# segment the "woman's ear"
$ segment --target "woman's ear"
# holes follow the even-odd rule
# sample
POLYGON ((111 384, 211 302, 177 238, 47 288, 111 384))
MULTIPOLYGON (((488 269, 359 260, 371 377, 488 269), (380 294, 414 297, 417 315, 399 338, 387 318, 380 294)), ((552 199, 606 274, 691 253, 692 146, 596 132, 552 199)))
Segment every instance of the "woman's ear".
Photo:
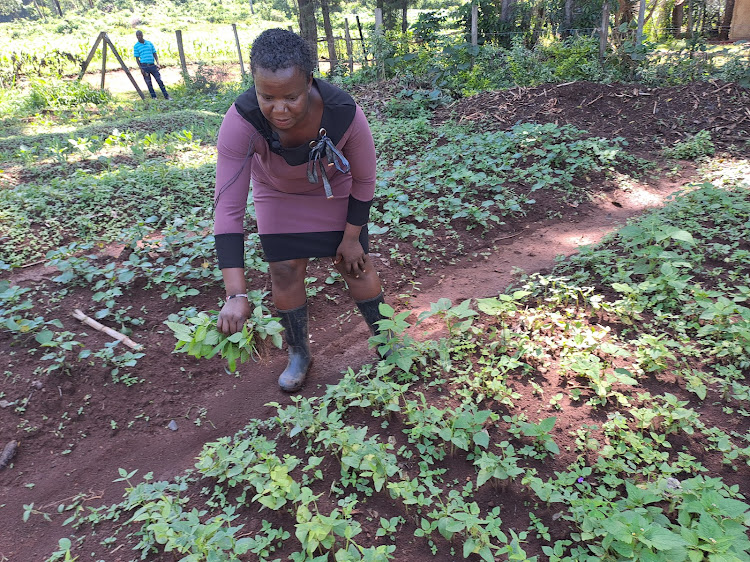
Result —
POLYGON ((308 77, 308 82, 307 86, 308 88, 308 92, 311 91, 312 86, 313 82, 313 73, 311 72, 308 77))

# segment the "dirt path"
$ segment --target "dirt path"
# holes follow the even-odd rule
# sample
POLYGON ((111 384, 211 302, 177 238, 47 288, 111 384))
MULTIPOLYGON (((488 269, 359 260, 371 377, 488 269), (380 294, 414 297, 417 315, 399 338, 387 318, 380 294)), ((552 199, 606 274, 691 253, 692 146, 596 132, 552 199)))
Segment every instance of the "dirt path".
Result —
MULTIPOLYGON (((245 365, 241 379, 197 369, 186 377, 175 376, 172 386, 157 397, 143 384, 127 395, 134 413, 145 403, 160 405, 162 418, 176 420, 178 431, 172 431, 160 424, 131 432, 124 428, 110 432, 111 438, 80 439, 72 455, 59 454, 65 443, 52 450, 20 450, 16 469, 0 473, 0 561, 24 562, 44 559, 56 549, 58 538, 75 530, 62 531, 59 525, 66 516, 56 514, 57 506, 78 494, 86 495, 85 505, 96 506, 121 502, 124 484, 112 482, 118 477, 117 469, 138 470, 135 481, 150 471, 155 479, 170 479, 191 467, 205 442, 239 431, 250 418, 267 418, 275 409, 265 405, 270 402, 291 403, 291 398, 279 391, 274 380, 286 361, 283 353, 275 350, 267 362, 245 365), (23 524, 24 505, 33 503, 37 511, 53 514, 51 524, 37 513, 23 524), (198 408, 206 408, 200 426, 194 421, 198 408)), ((496 247, 485 255, 469 256, 457 265, 438 269, 433 276, 419 278, 419 290, 408 301, 408 308, 417 313, 444 296, 457 303, 464 299, 497 295, 510 284, 516 267, 529 273, 551 269, 558 254, 572 255, 581 245, 593 243, 648 208, 658 206, 685 181, 679 178, 651 187, 643 186, 599 198, 596 202, 578 207, 569 218, 529 223, 522 231, 487 242, 488 248, 496 247)), ((322 385, 335 383, 346 368, 356 369, 373 359, 366 345, 367 328, 359 318, 336 321, 342 310, 320 298, 311 304, 311 331, 315 361, 302 395, 317 395, 322 385)), ((175 369, 175 365, 195 365, 181 356, 172 356, 166 351, 148 355, 153 364, 144 364, 144 371, 175 369)), ((74 379, 68 387, 49 388, 49 392, 60 394, 61 399, 76 392, 74 379)), ((109 554, 108 562, 131 559, 134 554, 124 549, 119 554, 109 554)), ((403 311, 404 303, 391 293, 387 299, 403 311)), ((382 259, 382 268, 387 269, 387 260, 382 259)))
POLYGON ((529 273, 547 270, 554 265, 556 256, 561 255, 569 256, 577 251, 579 247, 599 242, 603 236, 622 226, 628 219, 641 213, 645 210, 662 204, 666 196, 678 189, 679 185, 673 182, 668 182, 656 191, 644 187, 630 192, 620 192, 615 199, 607 196, 591 206, 583 207, 575 218, 562 222, 551 220, 529 224, 523 232, 488 241, 488 247, 496 246, 497 250, 486 256, 481 255, 456 268, 451 268, 440 277, 423 283, 422 290, 413 302, 420 309, 444 295, 455 302, 466 299, 494 296, 505 290, 512 281, 513 271, 517 268, 529 273))
MULTIPOLYGON (((104 87, 113 94, 125 94, 137 96, 135 89, 123 70, 108 70, 105 75, 104 87)), ((238 65, 204 67, 216 81, 239 81, 241 73, 238 65)), ((180 67, 165 66, 160 68, 160 74, 167 89, 183 84, 182 71, 180 67)), ((137 68, 130 68, 130 73, 143 93, 148 97, 148 92, 145 81, 140 72, 137 68)), ((101 72, 86 73, 81 81, 98 88, 101 84, 101 72)), ((199 65, 192 64, 187 66, 189 74, 194 78, 199 65)), ((153 81, 154 88, 158 91, 158 85, 153 81)), ((245 71, 249 71, 248 66, 245 71)))

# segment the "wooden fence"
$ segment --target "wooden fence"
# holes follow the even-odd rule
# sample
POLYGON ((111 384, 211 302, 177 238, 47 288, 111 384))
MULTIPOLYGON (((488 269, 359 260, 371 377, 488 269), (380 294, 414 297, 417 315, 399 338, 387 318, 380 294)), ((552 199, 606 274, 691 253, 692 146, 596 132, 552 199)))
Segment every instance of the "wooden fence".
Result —
MULTIPOLYGON (((318 43, 322 43, 326 48, 318 48, 319 52, 330 52, 329 58, 320 58, 318 62, 329 65, 328 69, 340 65, 346 65, 352 73, 356 64, 367 65, 371 63, 378 63, 368 52, 359 16, 356 16, 356 30, 351 29, 348 18, 344 18, 344 36, 333 37, 333 45, 328 46, 328 38, 318 38, 318 43), (337 57, 332 60, 333 53, 337 57)), ((95 41, 89 54, 81 69, 78 79, 82 78, 95 54, 98 46, 102 45, 102 65, 101 88, 104 89, 107 49, 111 50, 130 80, 140 97, 146 99, 143 93, 139 88, 129 70, 105 32, 101 32, 95 41)), ((609 21, 609 1, 603 4, 601 27, 590 31, 599 33, 600 41, 600 57, 604 56, 607 48, 609 21)), ((188 66, 183 45, 183 30, 175 30, 179 62, 184 76, 188 76, 188 66)), ((478 8, 476 3, 472 3, 471 20, 471 42, 475 47, 478 43, 478 8)), ((236 24, 232 24, 232 28, 240 71, 243 77, 246 73, 241 46, 236 24)), ((382 31, 383 20, 382 9, 375 9, 375 33, 382 31)), ((290 25, 290 31, 294 31, 290 25)))
MULTIPOLYGON (((335 62, 325 58, 319 59, 319 63, 331 65, 347 64, 350 72, 354 72, 355 64, 362 64, 366 65, 371 61, 368 56, 365 40, 361 23, 358 16, 356 16, 356 39, 350 28, 348 18, 344 18, 344 37, 333 37, 334 42, 333 49, 337 56, 335 62), (338 53, 346 53, 346 56, 338 56, 338 53)), ((115 57, 141 99, 145 99, 144 93, 137 84, 133 76, 106 32, 100 32, 93 44, 83 64, 77 79, 82 79, 100 46, 102 50, 101 55, 102 60, 100 88, 104 89, 106 76, 107 52, 111 51, 115 57)), ((188 62, 185 55, 182 30, 176 30, 175 34, 180 67, 184 76, 188 76, 188 62)), ((236 24, 231 24, 240 71, 244 77, 246 72, 241 45, 236 24)), ((318 38, 318 42, 327 45, 327 38, 318 38)), ((332 52, 328 48, 319 50, 323 52, 332 52)), ((294 30, 290 27, 290 31, 294 30)))

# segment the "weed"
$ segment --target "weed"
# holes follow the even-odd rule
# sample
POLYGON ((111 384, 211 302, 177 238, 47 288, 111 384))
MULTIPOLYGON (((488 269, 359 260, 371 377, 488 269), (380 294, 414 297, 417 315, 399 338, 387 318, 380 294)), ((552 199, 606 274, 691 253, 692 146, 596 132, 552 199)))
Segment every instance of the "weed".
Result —
POLYGON ((703 156, 710 156, 714 154, 715 150, 709 130, 701 130, 686 141, 678 142, 672 147, 663 149, 663 155, 667 158, 690 160, 703 156))

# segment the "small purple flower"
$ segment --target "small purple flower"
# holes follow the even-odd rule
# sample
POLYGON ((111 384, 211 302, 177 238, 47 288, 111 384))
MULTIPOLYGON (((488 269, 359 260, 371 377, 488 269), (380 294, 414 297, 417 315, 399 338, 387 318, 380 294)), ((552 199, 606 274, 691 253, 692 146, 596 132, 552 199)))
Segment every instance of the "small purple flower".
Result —
POLYGON ((582 477, 578 477, 577 480, 578 483, 582 483, 584 482, 584 478, 582 477))

